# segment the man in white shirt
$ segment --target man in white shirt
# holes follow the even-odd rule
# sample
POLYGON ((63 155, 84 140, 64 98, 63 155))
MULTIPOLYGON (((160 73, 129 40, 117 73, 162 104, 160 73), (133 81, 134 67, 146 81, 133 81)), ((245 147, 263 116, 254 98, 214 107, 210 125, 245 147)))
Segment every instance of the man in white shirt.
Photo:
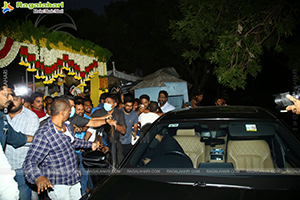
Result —
POLYGON ((8 199, 15 200, 19 199, 19 194, 18 185, 16 181, 14 180, 15 172, 16 171, 12 170, 10 164, 9 164, 0 144, 0 161, 1 165, 0 170, 1 170, 0 179, 0 199, 8 199))
POLYGON ((142 128, 143 126, 144 125, 148 123, 152 123, 151 124, 158 118, 159 118, 159 115, 157 114, 159 110, 158 103, 156 102, 151 102, 149 105, 150 112, 145 113, 145 112, 140 114, 138 120, 140 123, 142 128))
MULTIPOLYGON (((21 132, 27 135, 33 136, 37 130, 39 126, 39 121, 38 117, 35 113, 28 109, 23 106, 24 100, 21 96, 13 96, 13 100, 11 104, 8 108, 9 112, 6 116, 8 123, 12 126, 15 131, 21 132)), ((7 144, 5 152, 8 161, 12 167, 12 168, 16 173, 15 179, 18 184, 18 188, 20 192, 19 196, 20 200, 33 199, 38 199, 37 193, 31 190, 32 185, 26 183, 25 176, 24 177, 22 166, 31 143, 26 143, 25 145, 15 149, 13 146, 7 144)))
POLYGON ((166 101, 168 101, 168 93, 166 91, 162 90, 159 93, 158 101, 160 108, 164 114, 165 113, 166 113, 170 111, 175 109, 175 107, 166 101))
POLYGON ((148 109, 150 102, 150 97, 146 94, 144 94, 139 97, 140 102, 138 111, 137 112, 139 116, 141 113, 145 113, 149 112, 149 107, 148 109))

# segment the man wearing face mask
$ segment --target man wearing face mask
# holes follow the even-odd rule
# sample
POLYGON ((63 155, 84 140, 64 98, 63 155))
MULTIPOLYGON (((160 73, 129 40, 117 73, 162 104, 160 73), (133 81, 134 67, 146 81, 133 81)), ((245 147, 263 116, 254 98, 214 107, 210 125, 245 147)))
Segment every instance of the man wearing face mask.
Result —
POLYGON ((73 132, 75 128, 91 127, 99 127, 107 123, 105 122, 111 120, 109 119, 108 119, 105 121, 106 118, 109 118, 109 115, 106 115, 102 117, 98 117, 96 118, 94 117, 90 119, 85 118, 76 114, 75 111, 75 105, 74 98, 71 96, 66 95, 62 97, 66 99, 69 101, 71 108, 71 112, 68 121, 69 122, 73 132))
MULTIPOLYGON (((117 164, 118 166, 123 159, 124 158, 122 145, 120 141, 120 136, 125 134, 126 132, 126 125, 124 113, 123 111, 117 108, 118 103, 118 99, 117 95, 113 94, 109 94, 105 99, 103 108, 95 111, 92 115, 92 117, 101 117, 105 116, 110 115, 112 116, 112 120, 106 120, 107 124, 102 127, 108 132, 107 136, 111 143, 113 142, 112 139, 112 135, 110 131, 109 130, 111 130, 111 126, 114 126, 115 130, 116 138, 117 152, 117 164)), ((113 154, 116 152, 112 152, 113 154)))

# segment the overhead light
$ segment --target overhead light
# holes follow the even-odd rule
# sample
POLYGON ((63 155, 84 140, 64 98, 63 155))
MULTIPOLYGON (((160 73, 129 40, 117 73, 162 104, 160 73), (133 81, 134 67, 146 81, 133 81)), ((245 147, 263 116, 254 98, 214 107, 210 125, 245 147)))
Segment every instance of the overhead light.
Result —
POLYGON ((19 96, 28 95, 28 88, 24 86, 20 86, 16 87, 14 91, 16 96, 19 96))

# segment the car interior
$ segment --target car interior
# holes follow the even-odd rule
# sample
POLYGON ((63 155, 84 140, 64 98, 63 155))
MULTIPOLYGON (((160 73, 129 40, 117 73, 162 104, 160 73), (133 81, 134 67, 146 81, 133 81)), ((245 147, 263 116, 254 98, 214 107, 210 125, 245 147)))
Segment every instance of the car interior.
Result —
MULTIPOLYGON (((271 173, 277 172, 284 173, 288 173, 288 169, 300 167, 299 158, 299 154, 295 153, 299 148, 295 141, 288 131, 279 124, 274 123, 249 121, 231 121, 226 123, 213 121, 206 122, 189 122, 173 124, 164 124, 154 130, 150 131, 148 140, 151 141, 151 133, 163 132, 163 134, 172 136, 179 144, 192 162, 193 168, 208 169, 213 169, 217 168, 246 171, 255 171, 271 173)), ((151 148, 155 148, 155 146, 145 145, 144 150, 151 148)), ((142 152, 138 155, 142 158, 142 152)))

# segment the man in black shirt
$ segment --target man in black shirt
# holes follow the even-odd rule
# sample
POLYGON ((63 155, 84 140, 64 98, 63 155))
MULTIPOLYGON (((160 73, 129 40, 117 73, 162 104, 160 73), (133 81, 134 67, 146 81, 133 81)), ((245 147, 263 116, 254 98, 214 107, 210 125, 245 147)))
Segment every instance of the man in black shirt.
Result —
MULTIPOLYGON (((74 98, 70 96, 66 95, 65 94, 64 98, 68 99, 69 102, 71 107, 71 112, 68 120, 72 129, 73 133, 75 128, 81 128, 86 126, 89 127, 95 127, 93 128, 99 127, 107 123, 106 122, 106 121, 110 121, 109 119, 107 120, 104 119, 111 117, 108 115, 107 115, 99 117, 93 117, 92 119, 88 119, 75 114, 75 105, 74 98)), ((78 132, 82 130, 79 130, 75 132, 78 132)))
MULTIPOLYGON (((121 161, 122 161, 124 157, 123 152, 122 145, 120 141, 120 134, 124 135, 126 132, 126 125, 124 113, 123 111, 117 108, 118 103, 118 99, 117 95, 113 94, 109 94, 105 99, 104 103, 104 107, 94 112, 91 117, 101 117, 110 115, 112 116, 112 120, 104 120, 108 123, 107 124, 103 126, 109 126, 103 129, 108 128, 109 131, 110 129, 109 125, 110 126, 114 126, 115 128, 115 134, 117 149, 117 165, 119 165, 121 161)), ((111 132, 107 132, 107 136, 111 143, 112 141, 113 143, 111 132)), ((116 152, 112 152, 113 154, 116 152)))
POLYGON ((196 93, 196 98, 197 102, 196 106, 199 107, 201 106, 201 102, 203 99, 204 93, 201 91, 196 93))

